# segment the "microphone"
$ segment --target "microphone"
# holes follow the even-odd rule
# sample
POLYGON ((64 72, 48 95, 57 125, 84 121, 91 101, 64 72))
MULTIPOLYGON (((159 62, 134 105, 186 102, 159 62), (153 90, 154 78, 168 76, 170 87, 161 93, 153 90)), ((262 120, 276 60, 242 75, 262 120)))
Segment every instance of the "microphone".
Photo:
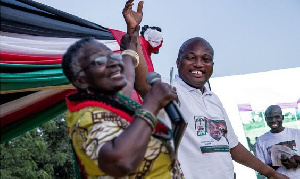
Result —
MULTIPOLYGON (((174 101, 169 102, 164 108, 172 122, 177 123, 181 118, 180 112, 177 106, 174 101)), ((161 82, 161 75, 155 72, 152 72, 147 74, 146 79, 147 84, 152 85, 155 81, 161 82)))

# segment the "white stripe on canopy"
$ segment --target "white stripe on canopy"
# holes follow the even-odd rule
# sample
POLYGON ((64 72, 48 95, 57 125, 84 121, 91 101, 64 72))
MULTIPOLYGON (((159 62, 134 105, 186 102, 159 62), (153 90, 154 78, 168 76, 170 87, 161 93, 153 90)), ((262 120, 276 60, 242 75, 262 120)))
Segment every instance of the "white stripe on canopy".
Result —
MULTIPOLYGON (((5 32, 1 32, 1 39, 0 43, 1 51, 5 52, 29 55, 62 55, 66 51, 69 46, 78 40, 80 39, 78 38, 62 38, 52 37, 36 36, 21 34, 11 33, 5 32)), ((113 51, 117 51, 120 47, 116 40, 96 40, 104 44, 113 51)))

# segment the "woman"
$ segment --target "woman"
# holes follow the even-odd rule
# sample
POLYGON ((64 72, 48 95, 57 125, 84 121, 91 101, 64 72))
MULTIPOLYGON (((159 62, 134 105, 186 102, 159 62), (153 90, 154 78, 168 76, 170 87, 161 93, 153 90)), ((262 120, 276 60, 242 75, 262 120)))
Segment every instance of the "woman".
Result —
POLYGON ((131 38, 128 50, 123 51, 122 56, 113 53, 109 48, 92 38, 86 38, 77 42, 70 47, 65 54, 62 61, 63 72, 73 85, 77 88, 78 92, 70 95, 66 99, 68 108, 67 115, 67 122, 72 143, 77 155, 81 161, 89 178, 109 178, 113 177, 136 178, 180 178, 181 174, 177 163, 174 159, 170 140, 172 136, 171 130, 156 118, 157 113, 172 100, 177 100, 176 91, 165 83, 155 82, 150 91, 145 95, 142 106, 124 95, 130 96, 133 89, 135 77, 135 72, 134 67, 138 66, 138 56, 136 52, 138 44, 138 33, 140 21, 133 20, 138 23, 134 30, 130 25, 135 24, 127 21, 131 18, 141 14, 142 3, 139 3, 138 13, 131 10, 133 0, 129 0, 126 4, 123 13, 128 26, 131 38))

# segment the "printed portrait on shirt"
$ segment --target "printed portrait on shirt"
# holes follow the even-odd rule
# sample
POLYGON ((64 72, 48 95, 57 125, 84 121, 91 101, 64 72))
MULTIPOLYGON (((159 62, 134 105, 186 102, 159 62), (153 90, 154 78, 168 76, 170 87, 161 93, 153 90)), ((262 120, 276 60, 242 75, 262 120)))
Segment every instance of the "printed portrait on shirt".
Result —
POLYGON ((200 148, 202 152, 202 153, 223 152, 229 152, 229 144, 227 138, 227 126, 225 120, 221 119, 210 119, 206 117, 199 116, 195 116, 194 118, 196 135, 199 136, 200 142, 200 148))
POLYGON ((224 120, 207 120, 207 129, 209 130, 207 130, 210 136, 214 139, 218 141, 223 137, 226 137, 227 132, 227 128, 226 124, 224 120))

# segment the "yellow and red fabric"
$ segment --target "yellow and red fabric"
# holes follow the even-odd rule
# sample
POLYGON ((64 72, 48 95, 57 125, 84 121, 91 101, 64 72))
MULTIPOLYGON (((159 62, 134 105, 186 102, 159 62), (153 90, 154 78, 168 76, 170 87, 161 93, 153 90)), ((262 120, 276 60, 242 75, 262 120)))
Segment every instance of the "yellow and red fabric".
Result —
MULTIPOLYGON (((68 108, 67 117, 67 122, 71 139, 76 153, 84 167, 89 178, 96 178, 100 176, 104 178, 109 177, 98 168, 98 155, 101 148, 105 143, 119 136, 122 132, 128 128, 133 120, 133 116, 126 112, 119 109, 114 106, 101 101, 89 100, 73 101, 67 98, 67 104, 68 108)), ((157 123, 161 127, 156 127, 155 131, 150 140, 144 158, 139 167, 128 175, 127 178, 154 178, 158 176, 162 178, 182 178, 178 163, 172 164, 174 159, 170 143, 165 141, 170 141, 172 136, 171 131, 165 124, 160 121, 157 123)), ((138 104, 132 105, 128 105, 134 102, 124 96, 120 98, 119 102, 125 105, 133 111, 139 106, 138 104)), ((123 96, 120 93, 119 96, 123 96)))

